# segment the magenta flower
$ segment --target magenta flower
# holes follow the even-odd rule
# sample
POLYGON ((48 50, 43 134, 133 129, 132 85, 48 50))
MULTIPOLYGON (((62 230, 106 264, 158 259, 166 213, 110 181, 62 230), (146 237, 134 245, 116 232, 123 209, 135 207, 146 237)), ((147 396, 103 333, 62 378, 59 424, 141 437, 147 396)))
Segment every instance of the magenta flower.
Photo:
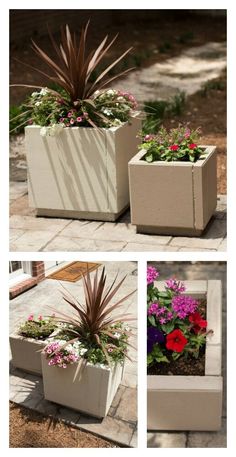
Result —
POLYGON ((73 125, 75 121, 74 120, 72 117, 70 120, 70 124, 73 125))
POLYGON ((29 315, 27 320, 29 321, 33 321, 34 320, 34 316, 35 315, 31 314, 29 315))
POLYGON ((149 285, 153 283, 155 279, 159 276, 159 274, 156 269, 155 267, 150 266, 148 267, 147 268, 147 284, 149 285))
POLYGON ((148 316, 153 315, 155 315, 157 313, 159 305, 158 303, 152 303, 149 307, 147 312, 148 316))
POLYGON ((70 110, 67 115, 68 118, 71 118, 73 114, 72 113, 70 110))
POLYGON ((186 289, 185 284, 180 281, 178 281, 174 278, 169 278, 165 283, 167 288, 173 291, 178 294, 185 291, 186 289))
POLYGON ((198 303, 196 300, 189 296, 185 295, 176 295, 172 300, 172 308, 173 310, 177 315, 180 319, 185 319, 188 315, 192 314, 196 311, 198 307, 198 303))
POLYGON ((83 118, 80 116, 79 117, 78 116, 76 120, 78 121, 76 122, 82 122, 83 118))

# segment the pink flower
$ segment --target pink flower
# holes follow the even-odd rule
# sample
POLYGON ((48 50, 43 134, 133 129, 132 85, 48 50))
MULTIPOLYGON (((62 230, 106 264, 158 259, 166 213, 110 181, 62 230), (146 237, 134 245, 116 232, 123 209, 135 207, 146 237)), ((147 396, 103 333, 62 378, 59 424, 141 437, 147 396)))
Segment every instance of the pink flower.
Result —
POLYGON ((78 116, 76 120, 78 121, 76 122, 82 122, 83 118, 80 116, 79 117, 78 116))
POLYGON ((72 113, 70 110, 67 115, 68 118, 71 118, 73 114, 72 113))
POLYGON ((27 320, 29 321, 33 321, 34 319, 34 315, 32 314, 30 315, 29 315, 27 320))
POLYGON ((144 141, 147 142, 151 141, 153 139, 153 135, 147 135, 144 137, 144 141))
POLYGON ((110 353, 114 351, 113 350, 112 348, 108 348, 108 350, 106 350, 110 353))
POLYGON ((59 122, 64 122, 64 118, 62 116, 59 120, 59 122))
POLYGON ((72 117, 70 120, 70 124, 73 125, 75 121, 74 120, 72 117))
POLYGON ((42 321, 43 320, 43 316, 41 315, 39 315, 38 318, 39 321, 42 321))
POLYGON ((193 143, 189 145, 189 147, 191 150, 196 148, 197 146, 197 144, 193 143))

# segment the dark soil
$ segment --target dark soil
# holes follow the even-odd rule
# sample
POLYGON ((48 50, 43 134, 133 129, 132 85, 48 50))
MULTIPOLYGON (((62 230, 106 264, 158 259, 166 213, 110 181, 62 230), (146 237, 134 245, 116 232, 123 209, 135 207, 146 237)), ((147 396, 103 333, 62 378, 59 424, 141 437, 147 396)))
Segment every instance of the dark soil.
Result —
POLYGON ((205 372, 205 353, 204 350, 198 359, 189 358, 184 360, 183 357, 175 361, 170 361, 170 363, 161 363, 157 364, 152 367, 148 368, 147 375, 182 375, 193 376, 195 375, 200 376, 204 376, 205 372))
POLYGON ((95 436, 89 433, 81 431, 65 424, 60 421, 52 419, 25 407, 10 402, 10 420, 9 443, 9 447, 14 448, 116 448, 119 447, 110 442, 95 436))

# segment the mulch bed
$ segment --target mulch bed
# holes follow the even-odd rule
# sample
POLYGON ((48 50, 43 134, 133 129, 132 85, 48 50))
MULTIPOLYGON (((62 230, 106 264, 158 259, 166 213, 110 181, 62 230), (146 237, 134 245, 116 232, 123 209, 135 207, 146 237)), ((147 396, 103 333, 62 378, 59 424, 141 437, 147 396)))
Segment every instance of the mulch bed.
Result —
POLYGON ((117 448, 118 446, 103 439, 97 437, 89 433, 81 431, 65 424, 60 421, 44 416, 37 412, 19 405, 10 402, 10 420, 9 443, 9 448, 117 448))

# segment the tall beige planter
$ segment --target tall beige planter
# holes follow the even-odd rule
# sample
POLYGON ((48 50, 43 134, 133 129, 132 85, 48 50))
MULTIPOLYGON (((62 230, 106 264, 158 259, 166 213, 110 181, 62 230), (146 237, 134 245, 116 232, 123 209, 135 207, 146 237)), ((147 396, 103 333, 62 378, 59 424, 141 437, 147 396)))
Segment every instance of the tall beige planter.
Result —
POLYGON ((129 179, 130 191, 131 223, 137 225, 138 232, 145 233, 191 236, 199 236, 206 226, 214 212, 217 201, 217 181, 216 158, 216 148, 212 146, 201 146, 206 148, 206 158, 195 163, 187 162, 165 162, 159 161, 151 163, 141 160, 145 153, 144 149, 134 156, 129 163, 129 179))
POLYGON ((20 335, 16 334, 12 334, 10 337, 10 344, 12 356, 12 360, 11 361, 14 366, 24 371, 42 376, 41 357, 41 350, 45 347, 46 343, 44 341, 36 340, 32 338, 26 338, 20 335))
POLYGON ((147 376, 147 421, 149 430, 177 430, 213 431, 221 429, 222 403, 222 388, 221 361, 222 343, 221 328, 222 324, 221 319, 222 311, 221 294, 221 281, 215 280, 208 281, 199 281, 185 282, 187 286, 187 293, 198 298, 207 297, 207 313, 208 329, 214 329, 214 334, 207 337, 205 361, 205 376, 147 376))
POLYGON ((123 376, 123 365, 117 364, 112 370, 108 368, 102 368, 98 366, 89 364, 75 377, 77 367, 77 363, 69 365, 64 369, 54 366, 48 366, 48 361, 43 353, 42 356, 42 365, 44 392, 45 399, 49 400, 85 413, 98 417, 105 417, 109 409, 123 376))
POLYGON ((30 206, 36 209, 37 215, 42 216, 49 216, 114 221, 129 205, 128 166, 128 162, 137 151, 138 139, 136 138, 138 131, 141 127, 141 121, 135 115, 132 119, 130 124, 126 123, 122 126, 105 129, 99 129, 78 127, 66 128, 56 137, 40 137, 40 126, 29 126, 25 128, 28 174, 29 200, 30 206))

